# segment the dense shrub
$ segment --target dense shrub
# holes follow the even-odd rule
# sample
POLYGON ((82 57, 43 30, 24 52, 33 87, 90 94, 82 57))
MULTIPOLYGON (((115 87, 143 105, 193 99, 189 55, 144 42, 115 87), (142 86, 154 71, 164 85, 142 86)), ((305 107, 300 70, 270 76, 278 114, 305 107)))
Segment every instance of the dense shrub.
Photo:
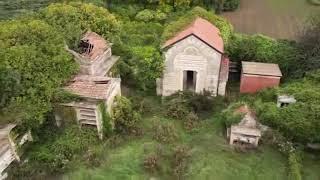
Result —
POLYGON ((223 10, 226 11, 232 11, 236 10, 239 6, 240 4, 240 0, 225 0, 223 4, 223 10))
POLYGON ((278 89, 276 94, 286 94, 293 95, 297 101, 297 102, 288 106, 280 108, 276 107, 276 101, 263 101, 258 97, 255 103, 255 106, 258 118, 261 122, 278 130, 283 133, 286 138, 295 142, 300 142, 304 143, 309 142, 320 142, 319 129, 320 131, 320 124, 318 120, 320 115, 320 105, 319 107, 320 101, 320 86, 317 82, 318 72, 313 72, 315 73, 308 74, 305 79, 294 82, 289 83, 285 86, 278 89))
POLYGON ((159 156, 156 154, 151 154, 147 155, 144 159, 144 160, 143 164, 145 169, 152 173, 156 172, 156 171, 159 167, 159 156))
POLYGON ((101 102, 99 105, 99 110, 101 114, 103 129, 103 131, 102 129, 104 135, 107 136, 111 135, 112 131, 113 133, 114 123, 112 119, 107 111, 106 107, 104 102, 101 102))
POLYGON ((290 153, 288 159, 289 172, 288 179, 291 180, 302 180, 301 169, 301 167, 300 160, 296 153, 292 152, 294 153, 290 153))
POLYGON ((77 3, 71 2, 73 3, 58 3, 52 4, 45 8, 41 10, 39 15, 41 19, 42 19, 62 33, 67 42, 71 47, 75 47, 78 45, 78 41, 81 34, 88 30, 94 31, 95 32, 110 40, 119 31, 119 23, 113 15, 109 13, 107 9, 93 5, 94 4, 77 3))
POLYGON ((177 20, 173 22, 172 22, 166 27, 162 36, 162 41, 164 42, 175 35, 180 31, 182 30, 190 24, 198 17, 204 18, 216 26, 220 31, 225 44, 228 44, 230 38, 233 32, 233 28, 231 24, 227 21, 221 17, 214 14, 213 13, 199 7, 195 7, 190 11, 187 12, 181 17, 177 20))
POLYGON ((184 120, 184 119, 186 116, 191 110, 192 109, 188 106, 187 102, 182 99, 173 99, 169 101, 167 101, 165 107, 166 105, 166 115, 169 117, 180 120, 184 120))
POLYGON ((136 123, 140 121, 141 117, 140 116, 137 112, 133 110, 132 103, 126 98, 122 96, 117 96, 115 99, 115 105, 113 108, 112 114, 112 118, 115 124, 115 130, 121 133, 129 133, 136 127, 136 123))
POLYGON ((320 6, 320 1, 318 0, 308 0, 308 2, 314 5, 319 6, 320 6))
POLYGON ((120 32, 120 36, 113 47, 113 53, 121 56, 121 62, 119 65, 120 70, 120 74, 124 83, 130 86, 138 88, 144 90, 151 89, 155 89, 155 78, 157 78, 162 74, 163 66, 163 58, 161 55, 159 47, 159 34, 161 34, 163 30, 163 27, 160 23, 150 22, 147 23, 139 21, 124 21, 120 32))
POLYGON ((174 142, 177 138, 178 137, 177 132, 174 125, 170 123, 165 123, 163 124, 155 124, 153 128, 153 134, 154 132, 153 138, 159 142, 164 143, 170 143, 174 142))
POLYGON ((192 112, 190 112, 186 117, 183 124, 185 129, 190 132, 196 128, 199 122, 199 117, 197 116, 198 115, 192 112))
POLYGON ((208 112, 212 111, 214 102, 214 97, 212 97, 210 92, 205 91, 202 93, 197 93, 186 91, 180 91, 168 97, 166 97, 165 102, 166 107, 167 111, 166 111, 168 116, 174 118, 178 119, 182 119, 186 117, 189 112, 192 111, 196 113, 208 112))
POLYGON ((167 14, 162 12, 161 10, 155 10, 145 9, 141 11, 136 15, 135 19, 140 21, 149 22, 151 21, 162 22, 167 18, 167 14))
POLYGON ((6 111, 14 111, 8 113, 17 117, 12 118, 21 120, 15 123, 22 123, 28 127, 33 128, 38 126, 44 121, 45 115, 51 108, 51 100, 56 90, 77 71, 77 66, 74 62, 72 57, 64 49, 64 38, 48 24, 39 20, 15 20, 0 23, 0 52, 1 58, 0 67, 5 67, 10 70, 9 74, 6 69, 1 75, 1 83, 11 90, 3 89, 1 96, 6 97, 1 100, 5 100, 6 107, 6 111), (12 81, 9 84, 4 82, 12 81))
POLYGON ((232 36, 232 37, 226 49, 227 52, 232 60, 233 61, 250 61, 270 63, 274 63, 279 64, 281 70, 285 77, 300 77, 303 73, 303 67, 300 66, 301 52, 296 43, 283 40, 277 40, 261 35, 248 35, 236 34, 232 36))
POLYGON ((96 129, 94 128, 85 128, 79 129, 79 125, 69 125, 64 129, 57 129, 51 122, 42 127, 42 129, 32 135, 38 140, 27 152, 28 161, 15 167, 10 174, 13 176, 12 179, 19 179, 22 177, 27 177, 39 179, 43 179, 44 177, 37 177, 35 176, 47 175, 64 172, 68 170, 72 167, 72 161, 81 159, 81 161, 88 165, 99 165, 101 160, 100 150, 95 148, 99 141, 96 129), (100 159, 97 158, 98 155, 100 159))
POLYGON ((191 155, 189 148, 185 146, 177 146, 174 151, 172 160, 173 174, 177 179, 184 179, 184 176, 187 169, 189 159, 191 155))
POLYGON ((148 22, 154 19, 154 11, 148 9, 144 9, 146 10, 141 11, 137 14, 135 18, 138 20, 148 22))
POLYGON ((238 111, 236 110, 242 106, 246 106, 247 105, 243 102, 237 102, 232 104, 227 108, 222 113, 223 120, 226 127, 230 127, 231 125, 239 123, 242 119, 244 115, 244 114, 240 112, 236 112, 238 111))

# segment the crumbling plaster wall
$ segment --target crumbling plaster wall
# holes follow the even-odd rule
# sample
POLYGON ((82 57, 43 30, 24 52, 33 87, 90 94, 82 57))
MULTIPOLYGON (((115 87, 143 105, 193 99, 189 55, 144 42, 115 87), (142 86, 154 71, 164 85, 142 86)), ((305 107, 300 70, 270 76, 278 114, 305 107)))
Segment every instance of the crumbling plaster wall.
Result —
POLYGON ((161 93, 164 97, 172 94, 177 91, 183 90, 183 71, 189 70, 190 71, 197 71, 196 90, 194 90, 198 93, 202 92, 204 89, 210 91, 215 95, 217 94, 218 81, 220 69, 221 61, 221 54, 196 37, 192 35, 178 42, 168 49, 165 53, 165 68, 163 76, 162 83, 161 93))

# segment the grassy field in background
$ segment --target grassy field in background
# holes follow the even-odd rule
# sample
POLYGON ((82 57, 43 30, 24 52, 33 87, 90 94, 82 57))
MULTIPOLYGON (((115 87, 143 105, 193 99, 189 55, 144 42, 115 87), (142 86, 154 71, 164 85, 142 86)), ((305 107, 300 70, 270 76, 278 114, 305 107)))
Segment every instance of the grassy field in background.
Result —
POLYGON ((0 20, 9 19, 11 19, 23 13, 27 13, 33 11, 33 10, 37 10, 42 7, 44 7, 51 3, 51 2, 55 2, 57 0, 1 0, 0 3, 0 20))
POLYGON ((236 31, 241 33, 254 34, 258 33, 262 34, 276 38, 287 39, 296 39, 298 34, 302 29, 307 17, 317 12, 320 12, 320 6, 316 6, 312 5, 305 0, 241 0, 241 4, 239 9, 234 12, 227 12, 222 15, 229 20, 233 24, 236 31))

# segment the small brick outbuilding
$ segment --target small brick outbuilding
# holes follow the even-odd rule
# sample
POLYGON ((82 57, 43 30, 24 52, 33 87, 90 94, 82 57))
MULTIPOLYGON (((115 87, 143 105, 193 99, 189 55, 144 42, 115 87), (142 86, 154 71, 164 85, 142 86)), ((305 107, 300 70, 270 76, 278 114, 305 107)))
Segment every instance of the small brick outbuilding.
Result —
POLYGON ((277 64, 267 63, 250 62, 242 61, 241 83, 240 86, 240 93, 254 93, 260 90, 267 88, 275 87, 279 85, 282 74, 278 65, 277 64))

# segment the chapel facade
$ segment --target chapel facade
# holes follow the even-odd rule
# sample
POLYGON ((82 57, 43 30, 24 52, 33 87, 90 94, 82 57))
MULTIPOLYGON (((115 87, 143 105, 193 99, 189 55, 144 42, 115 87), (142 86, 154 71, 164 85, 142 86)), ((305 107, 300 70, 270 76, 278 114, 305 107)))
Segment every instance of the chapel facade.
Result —
POLYGON ((162 77, 157 80, 157 95, 168 96, 178 91, 188 90, 198 93, 205 91, 211 92, 213 96, 221 95, 224 96, 225 94, 228 77, 229 67, 229 61, 228 57, 224 55, 224 45, 223 40, 221 37, 219 29, 205 19, 197 18, 194 22, 182 31, 172 38, 166 41, 162 47, 165 58, 165 68, 162 77))

